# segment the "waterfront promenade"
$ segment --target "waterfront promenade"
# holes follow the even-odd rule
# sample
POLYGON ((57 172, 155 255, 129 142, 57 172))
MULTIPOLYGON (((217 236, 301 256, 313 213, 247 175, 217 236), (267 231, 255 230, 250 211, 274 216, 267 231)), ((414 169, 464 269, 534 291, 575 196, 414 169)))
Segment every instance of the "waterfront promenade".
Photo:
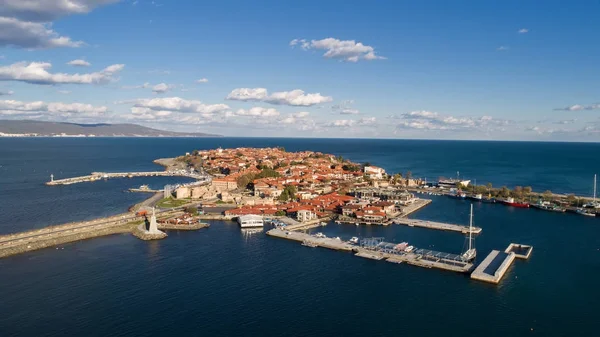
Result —
MULTIPOLYGON (((469 234, 469 226, 458 225, 424 220, 414 219, 400 218, 396 218, 391 221, 395 224, 408 226, 413 227, 419 227, 439 230, 459 232, 465 234, 469 234)), ((477 227, 473 227, 471 231, 474 234, 480 234, 483 228, 477 227)))

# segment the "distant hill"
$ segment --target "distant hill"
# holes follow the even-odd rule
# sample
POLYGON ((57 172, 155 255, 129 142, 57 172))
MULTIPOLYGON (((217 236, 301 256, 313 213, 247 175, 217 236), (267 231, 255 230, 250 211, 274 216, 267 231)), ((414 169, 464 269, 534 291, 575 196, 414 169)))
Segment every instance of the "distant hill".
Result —
POLYGON ((29 120, 0 120, 0 136, 15 135, 38 136, 89 136, 112 137, 222 137, 218 135, 204 133, 189 133, 168 131, 155 129, 133 124, 82 124, 58 122, 33 121, 29 120))

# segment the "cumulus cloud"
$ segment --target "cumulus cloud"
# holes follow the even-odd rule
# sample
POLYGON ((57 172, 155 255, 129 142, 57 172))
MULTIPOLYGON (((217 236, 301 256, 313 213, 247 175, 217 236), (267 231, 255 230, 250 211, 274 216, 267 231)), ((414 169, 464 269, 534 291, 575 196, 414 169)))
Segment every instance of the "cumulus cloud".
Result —
POLYGON ((99 6, 117 2, 120 0, 2 0, 0 8, 0 16, 13 17, 23 20, 38 22, 47 22, 55 20, 61 17, 73 14, 84 14, 88 13, 99 6))
POLYGON ((501 46, 496 49, 498 51, 505 51, 509 50, 509 47, 507 46, 501 46))
POLYGON ((98 72, 80 74, 50 73, 49 69, 53 66, 49 63, 39 62, 19 62, 8 66, 0 67, 0 81, 18 81, 35 84, 43 84, 47 85, 62 84, 101 84, 110 82, 116 80, 114 76, 124 68, 124 64, 117 64, 109 66, 98 72))
POLYGON ((235 112, 236 117, 237 116, 244 116, 265 117, 271 117, 278 116, 281 114, 275 109, 271 108, 253 107, 254 108, 246 109, 240 109, 235 112))
POLYGON ((196 100, 187 100, 177 97, 168 97, 164 98, 144 99, 135 100, 134 104, 134 108, 144 108, 155 111, 166 111, 188 113, 213 114, 230 110, 230 107, 224 104, 218 104, 208 105, 196 100))
POLYGON ((0 100, 0 115, 27 115, 36 114, 51 115, 67 117, 71 116, 84 117, 97 117, 102 115, 108 111, 108 108, 104 106, 99 106, 97 107, 89 104, 77 103, 69 103, 55 102, 47 103, 42 101, 26 102, 11 100, 0 100))
POLYGON ((305 39, 295 39, 290 42, 290 46, 294 47, 298 45, 304 50, 315 49, 327 51, 323 55, 325 58, 338 59, 349 62, 357 62, 360 60, 368 60, 387 59, 384 57, 376 55, 374 48, 372 46, 364 45, 363 43, 352 40, 341 40, 333 38, 324 38, 326 39, 308 41, 305 39))
POLYGON ((290 91, 276 92, 269 94, 266 88, 238 88, 231 91, 226 98, 227 100, 250 101, 260 101, 272 104, 280 105, 301 106, 310 106, 332 101, 332 97, 328 96, 323 96, 319 93, 305 94, 304 90, 297 89, 290 91))
POLYGON ((474 117, 457 117, 438 114, 437 112, 425 111, 414 111, 397 116, 392 116, 392 119, 398 120, 396 127, 404 129, 431 130, 462 131, 477 130, 489 131, 502 129, 506 126, 514 123, 508 120, 496 119, 490 116, 474 117))
POLYGON ((42 49, 60 47, 80 47, 84 43, 81 41, 74 41, 69 37, 60 35, 51 29, 51 24, 32 22, 20 21, 14 18, 0 16, 0 46, 11 46, 32 49, 42 49))
POLYGON ((171 86, 164 83, 160 83, 152 87, 152 91, 155 93, 159 94, 160 93, 164 93, 170 90, 171 88, 171 86))
POLYGON ((90 63, 84 60, 80 59, 75 59, 77 60, 73 60, 66 63, 69 65, 83 67, 87 67, 91 65, 90 63))
POLYGON ((14 91, 8 90, 10 91, 0 91, 0 96, 9 96, 14 94, 14 91))
POLYGON ((12 46, 32 49, 62 47, 78 47, 84 44, 80 41, 75 41, 52 30, 52 21, 64 16, 75 14, 83 14, 88 13, 96 7, 111 3, 117 2, 120 0, 0 0, 0 46, 12 46))
POLYGON ((197 83, 207 83, 208 81, 208 79, 206 78, 202 78, 195 81, 197 83))
POLYGON ((151 84, 147 82, 145 82, 145 83, 141 85, 128 86, 124 86, 120 87, 123 89, 127 89, 127 90, 131 89, 135 89, 150 88, 151 86, 151 84))
POLYGON ((600 109, 600 103, 596 103, 598 104, 584 105, 576 104, 574 105, 562 108, 556 108, 553 110, 558 111, 574 111, 591 110, 600 109))
POLYGON ((520 34, 525 34, 529 32, 529 30, 525 28, 521 28, 523 29, 519 29, 518 32, 520 34))

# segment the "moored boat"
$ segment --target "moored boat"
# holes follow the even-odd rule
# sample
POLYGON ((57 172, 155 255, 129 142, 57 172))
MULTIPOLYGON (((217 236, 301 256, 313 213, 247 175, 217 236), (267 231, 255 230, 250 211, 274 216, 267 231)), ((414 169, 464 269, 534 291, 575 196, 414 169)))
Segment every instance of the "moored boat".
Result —
POLYGON ((479 201, 483 201, 483 197, 482 194, 476 194, 472 195, 468 195, 467 198, 472 200, 479 201))
POLYGON ((519 208, 529 208, 530 206, 530 204, 526 202, 519 202, 514 200, 514 198, 510 197, 504 200, 500 200, 502 201, 500 202, 508 206, 519 208))

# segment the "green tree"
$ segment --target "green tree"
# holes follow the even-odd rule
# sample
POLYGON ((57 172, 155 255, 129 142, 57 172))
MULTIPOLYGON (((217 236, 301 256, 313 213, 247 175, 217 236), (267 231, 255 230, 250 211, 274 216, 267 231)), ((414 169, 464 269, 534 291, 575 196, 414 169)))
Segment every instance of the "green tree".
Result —
POLYGON ((277 216, 285 216, 286 214, 286 212, 282 210, 278 210, 275 214, 277 216))
POLYGON ((551 191, 549 190, 547 190, 543 192, 543 199, 548 201, 553 199, 553 195, 551 191))
POLYGON ((188 213, 192 215, 197 215, 198 213, 198 209, 195 207, 191 206, 187 206, 187 208, 186 206, 184 210, 187 214, 188 213))
POLYGON ((279 146, 277 147, 276 148, 276 149, 282 152, 286 152, 285 148, 283 146, 279 146))
POLYGON ((493 187, 492 183, 487 183, 487 184, 486 186, 488 191, 491 191, 493 187))
POLYGON ((194 156, 198 156, 199 155, 199 151, 198 150, 194 150, 193 153, 194 156))
POLYGON ((499 195, 505 198, 509 197, 510 195, 510 190, 505 186, 503 186, 499 192, 499 195))

